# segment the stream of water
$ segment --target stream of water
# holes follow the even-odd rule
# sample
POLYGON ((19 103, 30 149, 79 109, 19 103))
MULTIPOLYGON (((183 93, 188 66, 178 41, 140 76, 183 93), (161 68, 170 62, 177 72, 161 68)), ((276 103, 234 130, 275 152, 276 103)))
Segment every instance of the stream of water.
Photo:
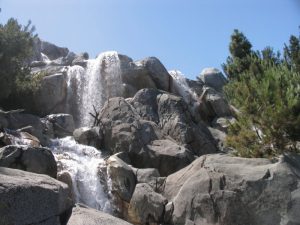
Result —
POLYGON ((93 208, 104 211, 109 212, 111 211, 111 207, 109 199, 109 194, 108 192, 101 183, 101 168, 106 167, 105 162, 98 150, 92 147, 84 145, 79 144, 71 137, 65 137, 67 138, 56 139, 52 140, 51 148, 59 167, 61 171, 67 171, 70 175, 72 179, 72 184, 76 202, 82 203, 93 208))

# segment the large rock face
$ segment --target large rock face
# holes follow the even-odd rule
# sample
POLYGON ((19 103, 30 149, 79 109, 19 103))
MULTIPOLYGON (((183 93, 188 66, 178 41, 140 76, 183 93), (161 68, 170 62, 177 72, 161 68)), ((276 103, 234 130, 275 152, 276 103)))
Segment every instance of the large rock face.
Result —
POLYGON ((64 74, 62 73, 58 73, 44 77, 42 81, 40 90, 38 92, 35 96, 34 100, 36 109, 38 110, 40 114, 44 116, 51 113, 60 113, 65 111, 67 94, 67 82, 64 74))
POLYGON ((18 170, 0 167, 0 224, 6 225, 11 224, 26 225, 30 224, 39 225, 66 225, 70 214, 72 206, 72 202, 68 197, 68 189, 67 185, 45 175, 31 173, 18 170))
POLYGON ((113 98, 106 102, 101 112, 100 118, 100 128, 104 135, 104 149, 109 150, 113 153, 122 152, 120 151, 131 152, 136 152, 140 150, 143 146, 151 141, 156 139, 161 136, 157 125, 149 121, 142 120, 132 106, 122 98, 117 97, 113 98))
POLYGON ((192 161, 194 156, 209 153, 213 153, 217 151, 214 141, 208 129, 203 125, 194 123, 184 101, 180 98, 164 92, 153 89, 142 89, 130 100, 126 100, 122 98, 112 98, 106 102, 99 116, 99 121, 100 129, 103 133, 103 149, 109 150, 113 153, 121 152, 127 152, 131 159, 132 166, 143 167, 152 167, 157 168, 162 175, 167 175, 185 166, 192 161), (164 169, 158 162, 163 160, 166 164, 164 169), (153 158, 152 162, 146 162, 153 158))
POLYGON ((69 52, 70 51, 66 48, 58 47, 55 45, 51 43, 45 41, 41 41, 41 52, 48 56, 49 59, 51 60, 56 59, 60 57, 66 57, 69 52))
POLYGON ((57 167, 56 162, 52 153, 49 149, 45 148, 33 147, 22 145, 11 145, 0 148, 0 167, 6 167, 13 168, 35 173, 44 174, 48 175, 56 179, 57 173, 57 167))
POLYGON ((266 159, 247 159, 216 154, 203 156, 196 160, 190 165, 183 169, 167 177, 165 188, 163 194, 170 201, 174 202, 174 210, 172 216, 172 224, 199 224, 215 225, 219 224, 226 225, 262 225, 299 224, 300 218, 299 213, 295 212, 299 210, 300 196, 299 182, 300 166, 300 157, 297 155, 285 156, 281 158, 279 162, 273 163, 266 159))

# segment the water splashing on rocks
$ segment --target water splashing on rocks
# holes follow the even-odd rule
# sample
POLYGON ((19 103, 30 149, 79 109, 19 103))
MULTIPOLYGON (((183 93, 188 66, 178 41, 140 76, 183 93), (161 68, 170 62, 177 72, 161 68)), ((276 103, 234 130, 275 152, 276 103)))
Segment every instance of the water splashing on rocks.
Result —
MULTIPOLYGON (((72 179, 72 184, 76 202, 82 203, 96 209, 108 212, 112 211, 109 199, 109 192, 100 180, 107 174, 101 174, 106 165, 104 160, 99 151, 93 147, 77 144, 75 140, 71 137, 65 137, 67 138, 57 139, 53 140, 51 148, 54 155, 58 164, 59 170, 63 171, 67 171, 70 175, 72 179)), ((104 181, 108 183, 110 181, 104 181)))

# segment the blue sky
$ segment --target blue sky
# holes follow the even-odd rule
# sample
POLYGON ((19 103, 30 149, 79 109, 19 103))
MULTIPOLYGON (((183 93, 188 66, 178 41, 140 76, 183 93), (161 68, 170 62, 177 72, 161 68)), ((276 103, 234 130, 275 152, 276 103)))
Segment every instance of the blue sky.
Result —
POLYGON ((87 51, 92 59, 99 53, 110 49, 129 56, 135 60, 144 58, 148 56, 157 56, 168 69, 178 69, 193 80, 205 67, 215 67, 220 68, 228 55, 228 46, 231 34, 234 28, 238 28, 246 35, 253 45, 254 49, 261 49, 266 46, 272 46, 277 50, 281 50, 284 43, 288 41, 290 34, 299 35, 300 15, 300 0, 0 0, 0 6, 3 10, 0 14, 0 22, 5 23, 9 17, 16 17, 20 23, 25 24, 30 19, 35 26, 37 32, 41 38, 61 46, 65 46, 76 53, 87 51))

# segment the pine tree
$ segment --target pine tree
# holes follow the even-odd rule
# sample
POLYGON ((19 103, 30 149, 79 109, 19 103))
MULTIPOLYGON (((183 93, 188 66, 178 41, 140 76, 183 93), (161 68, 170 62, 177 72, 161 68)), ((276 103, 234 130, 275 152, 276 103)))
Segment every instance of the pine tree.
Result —
POLYGON ((227 59, 226 63, 222 65, 223 69, 225 73, 229 79, 239 79, 239 75, 250 68, 250 62, 251 62, 250 58, 254 56, 256 54, 251 50, 252 46, 252 45, 243 33, 235 29, 232 35, 231 36, 231 41, 229 47, 230 54, 231 54, 227 59))
POLYGON ((227 145, 236 149, 238 155, 248 157, 268 157, 276 155, 286 151, 292 151, 296 150, 296 143, 300 141, 300 39, 294 36, 290 38, 289 45, 284 47, 284 58, 281 58, 279 52, 275 53, 272 47, 267 47, 261 51, 252 51, 247 39, 242 33, 235 31, 231 38, 230 49, 230 55, 223 67, 225 71, 229 76, 229 82, 224 89, 229 102, 238 108, 241 112, 238 116, 236 123, 229 128, 229 133, 227 139, 227 145))
POLYGON ((240 80, 231 81, 225 88, 225 92, 231 103, 240 109, 241 113, 238 117, 238 122, 229 129, 229 133, 227 141, 228 145, 237 149, 239 155, 249 157, 266 157, 279 154, 285 151, 295 150, 296 142, 300 140, 300 76, 297 72, 290 70, 288 66, 281 64, 277 65, 271 64, 267 61, 261 60, 260 63, 261 73, 254 76, 250 71, 243 73, 240 80))
POLYGON ((25 26, 20 25, 15 19, 9 19, 5 25, 0 24, 0 100, 7 98, 12 92, 15 88, 17 78, 21 79, 30 73, 30 69, 27 63, 26 65, 26 60, 32 53, 33 41, 33 37, 34 27, 32 27, 30 22, 25 26))
POLYGON ((289 42, 289 45, 285 45, 284 50, 284 57, 285 61, 290 68, 294 69, 299 72, 300 72, 300 36, 299 38, 295 37, 297 36, 291 35, 289 42))

